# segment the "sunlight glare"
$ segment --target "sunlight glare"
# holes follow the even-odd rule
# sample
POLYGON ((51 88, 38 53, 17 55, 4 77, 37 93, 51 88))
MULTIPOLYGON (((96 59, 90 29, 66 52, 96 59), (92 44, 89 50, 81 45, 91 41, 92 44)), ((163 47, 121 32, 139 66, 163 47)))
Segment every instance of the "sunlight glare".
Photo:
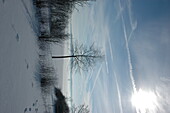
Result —
POLYGON ((138 90, 140 91, 136 91, 132 96, 131 101, 133 106, 136 107, 136 110, 141 113, 145 113, 149 111, 154 111, 157 105, 157 98, 154 92, 148 92, 141 89, 138 90))

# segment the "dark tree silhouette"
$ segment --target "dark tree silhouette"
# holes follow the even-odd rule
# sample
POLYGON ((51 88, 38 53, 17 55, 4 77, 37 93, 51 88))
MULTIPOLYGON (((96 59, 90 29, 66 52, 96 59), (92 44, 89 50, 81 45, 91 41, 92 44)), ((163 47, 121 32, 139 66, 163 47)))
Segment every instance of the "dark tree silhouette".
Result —
POLYGON ((67 104, 65 99, 66 99, 64 95, 63 94, 60 89, 56 88, 55 89, 55 94, 57 98, 57 99, 54 104, 55 109, 55 113, 69 113, 69 108, 67 104))
POLYGON ((75 44, 77 45, 74 47, 72 51, 72 55, 60 56, 52 56, 52 58, 72 58, 72 62, 73 68, 78 69, 86 70, 86 72, 89 68, 93 67, 97 60, 98 60, 102 59, 104 55, 102 54, 101 50, 98 49, 94 47, 94 43, 89 47, 88 47, 84 45, 83 44, 79 46, 80 45, 75 44))
POLYGON ((71 112, 72 113, 89 113, 90 111, 89 107, 87 105, 83 104, 76 107, 74 106, 71 107, 69 111, 69 109, 68 105, 67 105, 65 96, 63 94, 60 89, 56 88, 55 89, 55 95, 57 98, 57 99, 54 104, 55 109, 55 113, 69 113, 70 110, 71 112))

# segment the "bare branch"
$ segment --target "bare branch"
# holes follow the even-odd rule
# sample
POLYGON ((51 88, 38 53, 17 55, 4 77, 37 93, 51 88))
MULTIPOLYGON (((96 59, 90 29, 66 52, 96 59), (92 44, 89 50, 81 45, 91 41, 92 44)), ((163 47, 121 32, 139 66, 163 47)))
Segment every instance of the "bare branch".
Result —
POLYGON ((89 47, 86 46, 82 44, 78 45, 77 42, 73 48, 72 53, 72 55, 64 56, 52 56, 52 58, 72 58, 71 64, 72 62, 72 66, 76 71, 80 71, 80 69, 86 71, 88 71, 90 69, 96 64, 97 60, 99 60, 103 58, 103 55, 101 51, 102 50, 98 50, 100 49, 94 47, 94 44, 93 44, 89 47))
POLYGON ((71 109, 72 113, 89 113, 90 111, 89 107, 88 106, 88 105, 83 104, 76 107, 74 106, 73 105, 71 109))

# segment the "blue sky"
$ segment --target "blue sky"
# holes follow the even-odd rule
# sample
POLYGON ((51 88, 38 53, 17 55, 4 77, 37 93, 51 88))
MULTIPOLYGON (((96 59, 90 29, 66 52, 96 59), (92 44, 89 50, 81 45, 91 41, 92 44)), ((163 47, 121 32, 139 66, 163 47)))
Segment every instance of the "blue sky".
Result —
POLYGON ((98 64, 94 69, 89 72, 74 75, 73 86, 73 99, 74 103, 78 104, 85 103, 89 105, 93 113, 136 113, 135 108, 131 104, 131 97, 134 90, 138 90, 141 88, 153 91, 157 94, 159 102, 159 106, 157 106, 157 110, 161 111, 162 113, 166 113, 170 112, 170 108, 168 108, 169 102, 168 98, 169 98, 170 89, 168 88, 170 85, 170 73, 169 69, 170 65, 170 45, 169 47, 170 40, 169 35, 170 37, 170 20, 170 8, 169 6, 170 2, 166 0, 98 0, 96 2, 92 2, 89 6, 86 6, 82 8, 79 8, 79 12, 74 12, 72 19, 73 30, 73 34, 74 38, 80 42, 88 45, 94 42, 96 46, 100 48, 105 54, 105 58, 103 62, 98 64))

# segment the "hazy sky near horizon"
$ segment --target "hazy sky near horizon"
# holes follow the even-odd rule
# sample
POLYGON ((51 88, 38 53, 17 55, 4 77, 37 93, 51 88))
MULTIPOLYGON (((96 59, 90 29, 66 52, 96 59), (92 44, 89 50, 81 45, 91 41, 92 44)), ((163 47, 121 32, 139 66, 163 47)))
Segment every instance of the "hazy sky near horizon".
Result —
POLYGON ((170 108, 168 107, 170 104, 169 96, 170 90, 170 70, 169 72, 170 64, 170 16, 170 1, 166 0, 97 0, 96 2, 92 2, 89 6, 86 6, 82 8, 79 8, 79 12, 75 11, 72 18, 73 32, 73 36, 81 43, 90 44, 94 42, 96 46, 100 48, 105 54, 105 60, 97 65, 93 70, 88 73, 85 73, 81 76, 77 74, 74 75, 73 84, 73 99, 77 104, 84 103, 89 105, 93 113, 135 113, 137 112, 134 107, 131 103, 131 97, 134 91, 135 90, 144 89, 148 91, 152 91, 156 93, 158 101, 158 105, 156 107, 156 112, 166 113, 170 113, 170 108))

